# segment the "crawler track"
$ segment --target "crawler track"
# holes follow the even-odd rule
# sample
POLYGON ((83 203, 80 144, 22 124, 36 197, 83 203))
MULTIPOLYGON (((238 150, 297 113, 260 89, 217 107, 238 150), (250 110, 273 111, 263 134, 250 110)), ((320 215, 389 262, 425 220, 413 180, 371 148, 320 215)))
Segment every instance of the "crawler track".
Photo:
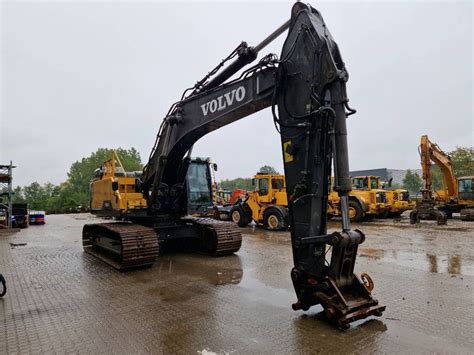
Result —
POLYGON ((83 245, 84 251, 96 257, 119 270, 125 270, 133 268, 153 265, 159 253, 159 245, 157 236, 155 232, 152 228, 130 223, 104 223, 102 224, 89 224, 84 226, 83 231, 83 245))
POLYGON ((242 242, 242 238, 240 230, 235 224, 228 222, 220 221, 209 218, 193 218, 191 221, 201 229, 202 237, 202 244, 206 252, 214 256, 220 256, 229 255, 236 252, 240 249, 242 242))

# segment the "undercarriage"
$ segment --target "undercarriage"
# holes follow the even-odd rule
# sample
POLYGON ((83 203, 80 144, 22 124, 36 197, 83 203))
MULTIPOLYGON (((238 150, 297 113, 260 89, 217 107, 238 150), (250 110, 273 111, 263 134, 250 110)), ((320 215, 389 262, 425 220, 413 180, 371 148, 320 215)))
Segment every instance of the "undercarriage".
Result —
POLYGON ((118 270, 123 271, 134 268, 152 266, 158 257, 161 249, 166 248, 168 244, 173 243, 175 247, 181 243, 184 248, 206 253, 213 256, 221 256, 233 254, 240 249, 242 240, 241 234, 237 227, 230 223, 215 220, 208 218, 195 218, 189 217, 180 219, 173 223, 158 223, 153 227, 145 226, 129 222, 90 224, 84 226, 82 239, 84 251, 100 259, 118 270))

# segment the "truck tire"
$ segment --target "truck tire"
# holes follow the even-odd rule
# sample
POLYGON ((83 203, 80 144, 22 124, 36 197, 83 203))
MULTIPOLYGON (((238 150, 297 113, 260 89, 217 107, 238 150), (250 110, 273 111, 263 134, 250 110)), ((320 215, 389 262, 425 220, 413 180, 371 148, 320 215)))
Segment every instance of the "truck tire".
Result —
POLYGON ((416 210, 412 210, 410 213, 409 218, 410 216, 410 224, 416 224, 420 223, 420 219, 419 212, 416 210))
POLYGON ((240 227, 244 227, 248 225, 251 221, 251 216, 249 219, 249 217, 245 212, 243 207, 239 205, 240 206, 235 206, 231 209, 230 214, 230 220, 235 223, 240 227))
POLYGON ((263 220, 265 229, 273 231, 277 231, 286 230, 287 227, 287 223, 283 214, 281 211, 275 208, 267 208, 264 213, 263 220))
POLYGON ((351 223, 352 222, 359 222, 363 220, 365 214, 364 213, 362 208, 358 202, 354 200, 349 200, 348 207, 349 215, 351 223))
POLYGON ((389 217, 390 216, 390 212, 389 211, 385 211, 381 213, 376 216, 377 219, 385 219, 389 217))

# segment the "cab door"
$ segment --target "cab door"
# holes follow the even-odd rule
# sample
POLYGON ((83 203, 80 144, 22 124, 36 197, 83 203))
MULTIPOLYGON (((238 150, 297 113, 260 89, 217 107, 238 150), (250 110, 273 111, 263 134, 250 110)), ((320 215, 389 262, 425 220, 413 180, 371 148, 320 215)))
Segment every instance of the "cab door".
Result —
POLYGON ((271 199, 271 193, 270 189, 269 178, 267 177, 257 178, 257 192, 259 199, 260 202, 265 203, 269 203, 271 199))

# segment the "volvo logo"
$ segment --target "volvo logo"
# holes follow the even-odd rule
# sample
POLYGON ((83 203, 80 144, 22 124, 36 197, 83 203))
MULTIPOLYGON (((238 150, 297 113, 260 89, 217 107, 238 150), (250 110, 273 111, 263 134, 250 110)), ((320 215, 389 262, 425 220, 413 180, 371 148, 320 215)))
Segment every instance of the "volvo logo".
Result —
POLYGON ((205 104, 201 105, 202 111, 204 116, 208 116, 208 113, 213 113, 221 111, 230 106, 235 102, 241 102, 245 97, 246 91, 244 86, 241 86, 229 92, 205 103, 205 104))

